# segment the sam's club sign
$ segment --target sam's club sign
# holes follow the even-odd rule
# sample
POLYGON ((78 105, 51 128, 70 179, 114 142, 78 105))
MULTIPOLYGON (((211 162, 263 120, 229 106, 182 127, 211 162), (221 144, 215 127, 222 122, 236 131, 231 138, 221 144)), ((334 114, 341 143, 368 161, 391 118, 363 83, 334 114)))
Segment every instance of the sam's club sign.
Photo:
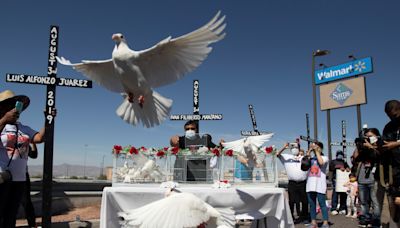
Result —
POLYGON ((366 58, 360 59, 343 64, 331 67, 316 71, 315 74, 315 84, 319 84, 350 77, 353 76, 369 73, 373 71, 372 62, 371 56, 366 58))

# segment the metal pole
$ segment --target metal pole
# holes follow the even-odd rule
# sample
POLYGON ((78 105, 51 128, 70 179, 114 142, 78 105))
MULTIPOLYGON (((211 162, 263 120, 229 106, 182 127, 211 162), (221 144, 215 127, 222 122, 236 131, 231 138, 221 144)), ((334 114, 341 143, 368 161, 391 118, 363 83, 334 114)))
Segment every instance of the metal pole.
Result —
POLYGON ((362 126, 361 121, 362 123, 361 117, 361 113, 360 104, 358 104, 356 110, 357 108, 357 121, 358 129, 357 136, 361 131, 362 127, 361 124, 362 126))
POLYGON ((317 115, 316 92, 315 75, 314 77, 315 71, 315 53, 313 53, 312 56, 312 80, 313 98, 313 106, 314 124, 314 139, 317 140, 318 140, 318 132, 317 127, 318 129, 317 122, 317 115))
MULTIPOLYGON (((310 134, 309 119, 309 115, 310 114, 306 113, 306 125, 307 133, 306 131, 307 135, 307 138, 310 138, 310 134)), ((310 147, 310 141, 307 141, 308 146, 308 150, 310 147)))
POLYGON ((331 142, 331 126, 330 113, 330 109, 328 109, 327 112, 327 134, 328 138, 327 141, 328 139, 327 145, 328 143, 328 157, 330 161, 332 159, 331 142))
POLYGON ((84 154, 84 165, 83 169, 84 167, 83 172, 83 178, 87 177, 86 176, 86 164, 87 150, 87 146, 89 145, 85 144, 84 147, 85 145, 84 154))

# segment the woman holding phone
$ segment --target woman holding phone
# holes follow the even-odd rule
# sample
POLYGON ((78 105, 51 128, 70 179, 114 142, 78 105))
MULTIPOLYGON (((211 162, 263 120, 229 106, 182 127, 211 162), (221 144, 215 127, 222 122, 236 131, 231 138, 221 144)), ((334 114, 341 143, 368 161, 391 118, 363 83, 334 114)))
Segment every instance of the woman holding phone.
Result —
POLYGON ((22 95, 16 96, 11 90, 7 90, 0 93, 0 133, 1 131, 0 155, 0 227, 4 228, 15 227, 16 215, 25 187, 27 164, 30 143, 43 143, 45 132, 44 126, 39 132, 34 130, 30 127, 19 122, 18 119, 20 115, 29 105, 30 101, 29 97, 22 95))

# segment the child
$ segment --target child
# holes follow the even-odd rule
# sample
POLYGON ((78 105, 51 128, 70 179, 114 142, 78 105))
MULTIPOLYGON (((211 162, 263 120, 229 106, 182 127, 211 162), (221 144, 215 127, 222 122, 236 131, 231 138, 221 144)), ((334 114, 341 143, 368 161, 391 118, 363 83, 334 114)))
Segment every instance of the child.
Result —
POLYGON ((347 217, 357 218, 357 208, 355 202, 356 199, 358 194, 358 186, 357 179, 354 173, 350 173, 349 176, 349 182, 345 183, 344 186, 348 188, 347 193, 347 202, 348 208, 347 210, 348 212, 346 216, 347 217), (351 210, 353 207, 353 216, 351 212, 351 210))

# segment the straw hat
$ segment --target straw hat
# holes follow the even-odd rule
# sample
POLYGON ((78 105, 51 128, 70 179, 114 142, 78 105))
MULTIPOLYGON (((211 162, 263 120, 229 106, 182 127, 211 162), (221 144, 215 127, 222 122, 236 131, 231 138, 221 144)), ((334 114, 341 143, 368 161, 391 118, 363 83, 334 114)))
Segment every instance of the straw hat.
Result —
POLYGON ((6 90, 0 93, 0 110, 6 112, 10 111, 11 109, 15 108, 16 101, 19 101, 23 103, 23 110, 24 110, 29 106, 30 102, 30 98, 24 95, 16 95, 10 90, 6 90))

